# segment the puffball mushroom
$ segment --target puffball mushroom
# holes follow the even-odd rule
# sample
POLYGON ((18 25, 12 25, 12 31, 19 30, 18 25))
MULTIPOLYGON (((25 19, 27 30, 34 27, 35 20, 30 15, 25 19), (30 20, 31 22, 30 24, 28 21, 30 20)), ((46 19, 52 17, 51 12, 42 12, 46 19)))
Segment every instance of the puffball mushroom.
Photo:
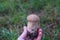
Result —
POLYGON ((36 31, 37 31, 37 30, 39 26, 38 27, 39 17, 35 14, 31 14, 27 16, 28 23, 27 26, 29 32, 32 33, 36 31))
POLYGON ((34 38, 38 36, 38 32, 39 24, 38 26, 39 18, 38 16, 34 14, 31 14, 27 16, 28 24, 27 23, 28 34, 27 32, 28 38, 33 40, 34 38))

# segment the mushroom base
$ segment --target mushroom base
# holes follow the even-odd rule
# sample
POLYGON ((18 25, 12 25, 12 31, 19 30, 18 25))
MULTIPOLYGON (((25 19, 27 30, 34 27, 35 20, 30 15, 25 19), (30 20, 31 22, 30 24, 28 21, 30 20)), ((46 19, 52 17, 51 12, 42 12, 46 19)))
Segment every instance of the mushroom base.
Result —
POLYGON ((32 40, 38 36, 38 30, 33 33, 31 33, 28 31, 27 35, 29 39, 33 39, 32 40))

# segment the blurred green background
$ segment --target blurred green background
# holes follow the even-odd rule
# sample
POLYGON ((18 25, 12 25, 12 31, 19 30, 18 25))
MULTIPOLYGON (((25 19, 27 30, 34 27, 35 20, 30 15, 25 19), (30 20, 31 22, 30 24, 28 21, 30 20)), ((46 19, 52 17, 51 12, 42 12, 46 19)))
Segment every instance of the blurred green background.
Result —
POLYGON ((23 27, 23 26, 27 25, 27 20, 26 19, 27 15, 32 14, 37 14, 40 18, 40 22, 39 22, 42 29, 43 29, 43 33, 42 40, 60 40, 60 0, 0 0, 0 40, 17 40, 18 36, 22 33, 23 27), (53 24, 51 27, 50 24, 53 24), (49 25, 49 26, 48 27, 48 25, 49 25))

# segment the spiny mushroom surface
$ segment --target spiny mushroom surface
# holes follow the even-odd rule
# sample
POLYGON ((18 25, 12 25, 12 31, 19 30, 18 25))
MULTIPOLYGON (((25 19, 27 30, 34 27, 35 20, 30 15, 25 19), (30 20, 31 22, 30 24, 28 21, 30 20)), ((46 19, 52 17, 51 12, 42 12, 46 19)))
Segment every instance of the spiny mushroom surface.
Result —
POLYGON ((38 22, 39 21, 39 17, 37 15, 33 14, 27 16, 27 20, 33 22, 38 22))
POLYGON ((39 18, 38 16, 34 14, 31 14, 27 16, 28 23, 27 26, 29 32, 33 32, 37 31, 38 26, 39 18))

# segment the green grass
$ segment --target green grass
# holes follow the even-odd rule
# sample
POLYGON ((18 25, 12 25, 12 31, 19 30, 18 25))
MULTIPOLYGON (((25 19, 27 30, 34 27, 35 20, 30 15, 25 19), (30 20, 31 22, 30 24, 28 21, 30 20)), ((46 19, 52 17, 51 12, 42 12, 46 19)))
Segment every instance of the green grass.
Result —
POLYGON ((20 35, 22 33, 22 28, 23 28, 23 26, 27 25, 27 20, 26 20, 27 15, 29 15, 29 14, 34 13, 40 16, 40 22, 39 22, 40 24, 39 24, 43 30, 43 36, 42 36, 42 40, 58 40, 57 38, 59 37, 57 36, 60 30, 60 11, 59 10, 60 10, 60 0, 0 0, 0 40, 16 40, 18 38, 18 35, 20 35), (54 26, 51 26, 52 27, 46 28, 46 25, 50 25, 50 23, 57 23, 54 26), (19 30, 20 34, 18 34, 18 31, 16 30, 21 29, 19 30), (44 12, 42 13, 42 12, 44 12), (51 31, 51 30, 53 30, 51 31), (41 13, 41 14, 40 13, 41 13), (41 16, 40 15, 41 15, 41 16), (43 16, 42 15, 43 15, 43 16), (46 28, 46 29, 45 28, 46 28), (53 36, 53 37, 52 36, 53 36))

